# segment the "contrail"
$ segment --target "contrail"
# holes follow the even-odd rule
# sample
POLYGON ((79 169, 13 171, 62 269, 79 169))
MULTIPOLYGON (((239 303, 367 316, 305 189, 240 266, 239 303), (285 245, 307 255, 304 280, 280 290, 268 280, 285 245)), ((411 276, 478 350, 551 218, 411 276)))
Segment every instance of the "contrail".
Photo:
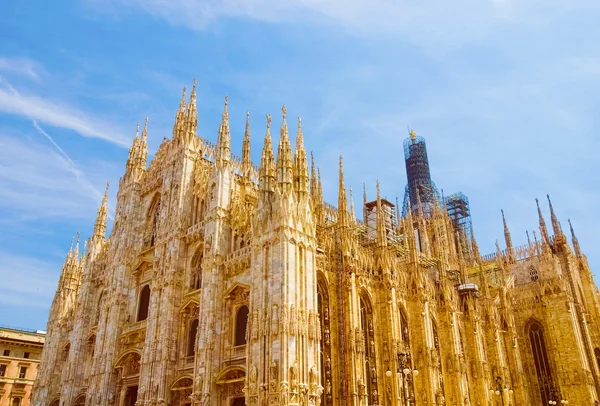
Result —
MULTIPOLYGON (((92 184, 81 170, 77 166, 71 158, 38 123, 36 119, 28 112, 26 113, 32 121, 34 128, 48 140, 55 148, 59 153, 59 157, 67 166, 69 170, 76 178, 80 185, 92 192, 95 197, 99 200, 101 200, 103 196, 102 192, 96 188, 92 184)), ((20 93, 7 81, 0 76, 0 82, 3 82, 9 90, 16 96, 20 97, 20 93)), ((112 222, 114 219, 109 210, 108 216, 112 222)))

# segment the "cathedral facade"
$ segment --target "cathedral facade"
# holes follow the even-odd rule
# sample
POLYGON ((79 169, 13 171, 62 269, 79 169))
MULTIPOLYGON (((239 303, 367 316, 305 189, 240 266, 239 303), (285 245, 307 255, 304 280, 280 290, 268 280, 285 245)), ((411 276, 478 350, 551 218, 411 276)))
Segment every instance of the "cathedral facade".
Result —
POLYGON ((124 174, 119 183, 113 230, 106 238, 107 193, 100 207, 93 233, 80 252, 79 242, 69 250, 50 312, 46 342, 31 404, 38 406, 115 406, 168 405, 239 406, 500 405, 597 404, 600 394, 600 300, 585 256, 573 232, 570 246, 551 206, 550 228, 539 210, 539 239, 516 248, 504 222, 505 245, 495 253, 481 256, 475 238, 454 227, 443 199, 431 198, 426 211, 416 195, 402 217, 397 206, 377 194, 370 201, 364 191, 361 222, 356 218, 351 189, 348 197, 340 157, 337 207, 324 202, 320 174, 305 150, 300 118, 293 152, 284 108, 276 154, 271 135, 271 119, 268 115, 259 168, 250 161, 250 124, 247 116, 241 158, 232 155, 227 99, 215 146, 197 135, 196 85, 187 101, 183 95, 170 140, 166 137, 147 166, 148 121, 132 143, 124 174))

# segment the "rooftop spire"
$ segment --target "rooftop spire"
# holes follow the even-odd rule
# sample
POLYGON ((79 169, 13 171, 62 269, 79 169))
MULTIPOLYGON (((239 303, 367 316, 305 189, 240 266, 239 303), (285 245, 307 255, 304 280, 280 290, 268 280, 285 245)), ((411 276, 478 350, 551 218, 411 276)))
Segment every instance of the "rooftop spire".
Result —
POLYGON ((376 181, 377 197, 377 201, 376 224, 376 238, 378 246, 382 247, 387 245, 387 237, 385 227, 383 211, 381 198, 380 191, 380 184, 378 180, 376 181))
POLYGON ((311 171, 310 186, 310 190, 311 198, 313 199, 313 203, 316 202, 317 194, 317 178, 313 152, 311 150, 311 171))
POLYGON ((267 125, 263 148, 259 173, 260 181, 260 189, 265 193, 273 192, 273 184, 275 176, 274 159, 270 130, 271 124, 271 114, 266 114, 267 125))
POLYGON ((550 243, 545 221, 542 214, 539 203, 539 201, 536 197, 536 203, 538 212, 539 220, 539 224, 540 232, 542 240, 542 246, 548 248, 550 243))
POLYGON ((338 202, 338 224, 343 227, 348 226, 348 213, 346 193, 344 181, 343 164, 343 159, 341 155, 339 158, 339 179, 338 202))
POLYGON ((472 226, 472 221, 470 221, 471 239, 472 251, 474 259, 474 262, 479 263, 481 259, 479 248, 475 238, 473 224, 472 226))
POLYGON ((220 125, 217 143, 215 156, 215 160, 218 164, 222 165, 230 160, 231 142, 231 138, 229 125, 228 104, 228 97, 226 94, 225 99, 224 108, 222 116, 222 120, 220 125))
POLYGON ((293 182, 292 163, 292 158, 291 147, 289 139, 288 130, 286 119, 286 107, 285 104, 282 108, 282 118, 283 118, 277 155, 277 181, 282 193, 287 194, 291 188, 293 182))
POLYGON ((98 210, 96 222, 94 228, 93 239, 102 240, 104 239, 106 231, 106 225, 108 213, 108 193, 109 189, 110 181, 108 181, 106 187, 102 202, 98 210))
POLYGON ((246 123, 242 149, 242 172, 244 176, 249 176, 251 167, 252 167, 251 158, 250 130, 249 113, 247 110, 246 115, 246 123))
POLYGON ((563 235, 562 230, 555 214, 551 200, 549 194, 547 194, 547 199, 548 199, 551 216, 551 220, 554 234, 556 236, 563 235))
POLYGON ((579 244, 578 239, 576 236, 570 219, 567 221, 569 222, 570 230, 572 238, 572 242, 576 256, 579 258, 582 256, 581 249, 579 244))
POLYGON ((351 219, 352 221, 356 221, 355 210, 353 199, 353 192, 352 187, 349 188, 350 200, 350 211, 351 219))
POLYGON ((504 233, 507 250, 508 257, 512 260, 513 252, 513 248, 512 241, 509 229, 505 218, 504 212, 505 211, 501 210, 504 228, 504 233))
POLYGON ((294 186, 299 197, 308 194, 308 169, 306 153, 304 146, 303 136, 301 124, 301 117, 298 116, 298 127, 296 141, 296 147, 294 155, 294 186))
POLYGON ((176 114, 176 117, 173 129, 173 139, 181 139, 185 130, 185 119, 186 111, 185 102, 186 86, 183 87, 182 96, 179 108, 176 114))
POLYGON ((188 142, 196 136, 197 126, 197 118, 198 116, 196 106, 196 79, 195 77, 191 93, 190 98, 186 112, 186 117, 187 131, 183 135, 185 139, 183 141, 188 142))

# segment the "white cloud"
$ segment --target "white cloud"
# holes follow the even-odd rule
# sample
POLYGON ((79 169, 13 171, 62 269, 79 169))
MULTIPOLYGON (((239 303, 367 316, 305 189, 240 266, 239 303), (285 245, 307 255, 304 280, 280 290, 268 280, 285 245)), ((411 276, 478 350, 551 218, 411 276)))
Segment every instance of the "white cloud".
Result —
POLYGON ((0 71, 17 74, 17 75, 24 76, 36 81, 40 81, 40 77, 44 75, 44 71, 42 67, 36 62, 30 59, 26 58, 16 58, 0 57, 0 71))
POLYGON ((123 136, 120 131, 110 124, 100 120, 74 107, 70 106, 54 101, 45 99, 35 95, 26 95, 22 94, 15 89, 5 80, 0 77, 0 83, 5 85, 0 90, 0 112, 38 120, 49 125, 72 130, 85 137, 96 138, 121 146, 126 147, 130 145, 130 140, 123 136))
MULTIPOLYGON (((598 8, 598 3, 592 0, 584 0, 577 2, 564 2, 557 0, 466 0, 458 1, 436 0, 414 1, 404 0, 238 0, 111 0, 111 6, 126 6, 143 9, 150 14, 164 19, 171 23, 186 26, 193 29, 204 29, 219 18, 244 18, 258 21, 282 23, 319 22, 329 25, 334 24, 333 28, 345 30, 347 34, 373 34, 397 37, 405 41, 421 43, 444 43, 480 40, 499 27, 521 22, 531 25, 547 23, 566 10, 581 8, 598 8)), ((85 0, 90 4, 101 6, 99 0, 85 0)), ((104 8, 108 3, 102 2, 104 8)))

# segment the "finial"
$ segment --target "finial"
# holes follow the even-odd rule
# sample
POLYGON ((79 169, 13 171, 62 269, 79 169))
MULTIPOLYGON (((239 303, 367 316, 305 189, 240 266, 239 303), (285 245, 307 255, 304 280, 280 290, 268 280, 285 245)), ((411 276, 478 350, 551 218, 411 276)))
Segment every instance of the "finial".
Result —
POLYGON ((416 134, 414 130, 412 128, 409 133, 410 136, 412 141, 415 141, 416 137, 416 134))
POLYGON ((298 116, 298 132, 301 132, 301 118, 302 117, 298 116))
POLYGON ((105 192, 105 196, 108 196, 108 193, 110 184, 110 180, 108 180, 106 185, 105 192))
POLYGON ((148 138, 147 137, 147 133, 149 117, 147 116, 146 115, 144 127, 142 133, 142 139, 148 138))
POLYGON ((139 123, 140 122, 136 123, 136 133, 135 138, 138 138, 140 125, 139 123))
POLYGON ((281 110, 282 110, 283 116, 283 120, 285 123, 287 112, 286 107, 287 106, 283 105, 281 110))
POLYGON ((380 198, 380 183, 377 179, 376 181, 376 184, 377 196, 378 201, 380 198))
POLYGON ((250 115, 249 111, 246 111, 246 123, 249 124, 249 121, 250 115))
POLYGON ((186 86, 183 87, 181 102, 180 100, 180 110, 183 110, 185 106, 185 102, 186 86))
POLYGON ((267 131, 269 131, 271 126, 271 114, 267 114, 266 116, 267 120, 267 131))

